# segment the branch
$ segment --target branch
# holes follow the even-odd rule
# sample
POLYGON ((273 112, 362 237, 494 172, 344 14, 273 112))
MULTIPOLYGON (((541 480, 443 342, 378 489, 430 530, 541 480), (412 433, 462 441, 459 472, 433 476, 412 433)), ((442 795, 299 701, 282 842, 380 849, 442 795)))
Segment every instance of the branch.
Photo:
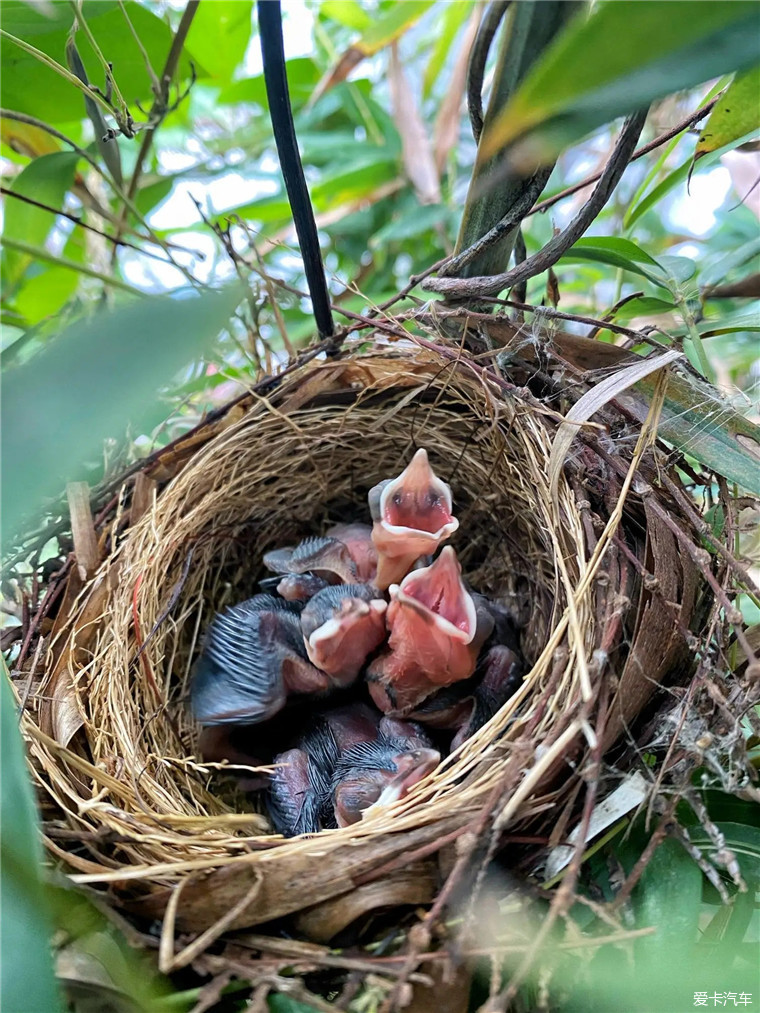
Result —
POLYGON ((587 230, 607 202, 628 164, 645 122, 647 110, 641 110, 626 119, 619 139, 595 189, 588 200, 565 230, 555 237, 539 252, 511 270, 498 275, 463 279, 443 278, 429 279, 423 285, 424 289, 463 298, 497 294, 501 290, 512 287, 542 272, 555 264, 561 257, 587 230))
MULTIPOLYGON (((672 139, 684 130, 695 124, 708 115, 723 93, 722 92, 710 101, 668 130, 637 150, 631 157, 630 162, 635 161, 672 139)), ((599 171, 572 185, 536 205, 529 213, 530 215, 544 212, 561 200, 583 189, 600 180, 603 172, 599 171)))
POLYGON ((489 6, 479 27, 470 58, 467 80, 467 105, 472 131, 475 141, 479 141, 483 126, 482 92, 486 62, 495 35, 511 0, 495 0, 489 6))

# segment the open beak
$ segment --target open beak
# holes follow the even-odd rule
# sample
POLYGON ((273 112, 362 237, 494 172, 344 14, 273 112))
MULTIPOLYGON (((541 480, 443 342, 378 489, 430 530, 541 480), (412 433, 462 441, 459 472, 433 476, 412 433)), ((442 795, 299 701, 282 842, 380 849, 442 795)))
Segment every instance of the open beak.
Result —
POLYGON ((459 522, 453 517, 451 492, 449 486, 436 476, 429 463, 426 450, 420 447, 408 466, 397 478, 375 487, 370 493, 370 503, 374 520, 372 539, 378 553, 378 568, 376 586, 385 589, 405 576, 419 557, 434 553, 438 546, 457 530, 459 522))
POLYGON ((471 644, 477 631, 478 619, 474 600, 467 590, 461 578, 461 568, 453 548, 446 546, 436 560, 429 566, 412 571, 401 582, 390 589, 391 598, 405 614, 407 623, 413 625, 426 640, 432 640, 444 644, 452 641, 464 645, 471 644))

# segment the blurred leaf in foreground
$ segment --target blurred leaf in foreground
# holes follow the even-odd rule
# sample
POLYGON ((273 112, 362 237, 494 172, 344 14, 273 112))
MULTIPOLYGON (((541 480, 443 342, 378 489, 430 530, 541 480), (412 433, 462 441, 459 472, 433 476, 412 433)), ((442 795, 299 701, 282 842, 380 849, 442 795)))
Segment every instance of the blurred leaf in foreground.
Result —
POLYGON ((757 62, 758 7, 750 2, 711 4, 686 0, 677 4, 645 0, 638 2, 599 3, 588 15, 581 14, 544 54, 482 141, 489 155, 510 144, 512 160, 532 172, 536 164, 550 164, 563 148, 605 123, 649 104, 654 100, 728 72, 748 68, 757 62))
POLYGON ((0 801, 0 819, 3 829, 0 867, 2 871, 0 881, 2 910, 0 1000, 4 1013, 30 1013, 34 1011, 57 1013, 61 1008, 53 973, 49 939, 50 923, 40 875, 42 852, 36 824, 36 813, 22 745, 17 725, 15 704, 3 664, 0 676, 2 700, 0 711, 0 739, 2 770, 0 801))
POLYGON ((86 456, 98 452, 105 437, 122 434, 129 422, 136 426, 154 413, 156 391, 179 369, 203 352, 224 326, 242 294, 237 285, 220 293, 212 292, 180 298, 159 297, 144 299, 72 324, 52 344, 26 363, 4 372, 2 379, 2 436, 3 468, 2 499, 5 533, 12 533, 24 516, 39 512, 44 498, 60 490, 86 456))

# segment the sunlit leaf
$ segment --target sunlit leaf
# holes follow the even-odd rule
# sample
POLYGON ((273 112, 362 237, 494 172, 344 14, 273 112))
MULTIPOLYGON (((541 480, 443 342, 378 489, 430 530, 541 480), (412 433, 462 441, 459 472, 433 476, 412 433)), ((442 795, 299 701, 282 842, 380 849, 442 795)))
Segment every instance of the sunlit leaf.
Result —
POLYGON ((403 35, 431 7, 434 0, 405 0, 405 2, 393 4, 369 26, 360 39, 353 43, 341 56, 336 64, 322 79, 317 86, 311 99, 313 105, 321 95, 336 84, 346 79, 351 71, 365 58, 373 55, 403 35))
MULTIPOLYGON (((57 124, 79 119, 84 115, 81 92, 64 84, 57 74, 7 40, 1 39, 0 52, 4 71, 3 90, 3 106, 31 114, 49 123, 57 124)), ((149 77, 143 56, 128 27, 116 0, 84 0, 83 14, 105 58, 113 62, 113 73, 124 95, 131 101, 138 98, 149 102, 152 96, 149 77)), ((75 17, 69 3, 53 3, 40 7, 18 0, 3 0, 2 9, 4 30, 30 43, 59 62, 63 62, 67 36, 75 17)), ((157 75, 161 72, 172 42, 173 34, 168 24, 142 4, 128 0, 124 6, 157 75)), ((101 88, 105 85, 103 68, 83 32, 78 32, 77 44, 90 81, 101 88)), ((179 77, 188 78, 190 71, 190 58, 184 53, 179 64, 179 77)), ((199 63, 195 72, 202 77, 207 72, 199 63)))
POLYGON ((653 100, 733 70, 741 70, 757 63, 757 6, 741 0, 731 3, 709 4, 691 0, 665 5, 657 0, 600 2, 587 14, 579 15, 536 65, 483 140, 486 154, 492 154, 510 144, 512 162, 529 165, 550 163, 563 148, 606 122, 650 104, 653 100))
POLYGON ((713 109, 701 133, 697 144, 696 153, 697 158, 740 139, 758 127, 758 96, 760 96, 760 64, 746 73, 739 74, 713 109))
MULTIPOLYGON (((13 182, 11 191, 58 210, 62 209, 66 194, 73 182, 78 155, 71 152, 54 152, 35 159, 26 166, 13 182)), ((42 246, 55 222, 55 214, 9 196, 5 200, 5 214, 3 236, 5 240, 20 240, 34 246, 42 246)), ((31 256, 6 248, 3 259, 4 283, 9 287, 16 283, 31 261, 31 256)))
POLYGON ((454 41, 463 24, 470 14, 472 7, 470 0, 460 0, 460 2, 445 4, 429 61, 425 69, 422 94, 424 99, 430 98, 433 87, 439 76, 454 41))
POLYGON ((204 68, 215 83, 223 84, 231 81, 236 69, 244 57, 251 34, 252 0, 214 0, 214 3, 201 3, 193 18, 185 45, 188 54, 196 65, 204 68))
POLYGON ((336 22, 354 30, 363 32, 371 26, 372 19, 369 13, 365 11, 357 0, 322 0, 318 8, 319 18, 336 22))

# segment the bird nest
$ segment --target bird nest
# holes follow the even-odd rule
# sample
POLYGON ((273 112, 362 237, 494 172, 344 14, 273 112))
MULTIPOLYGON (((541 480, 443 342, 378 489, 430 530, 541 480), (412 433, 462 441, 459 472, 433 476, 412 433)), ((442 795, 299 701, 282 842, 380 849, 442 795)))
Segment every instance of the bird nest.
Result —
POLYGON ((164 919, 165 933, 199 933, 188 961, 223 932, 291 916, 301 933, 325 940, 368 910, 431 902, 439 887, 441 870, 464 834, 496 843, 507 830, 537 834, 567 824, 585 754, 610 748, 667 681, 687 678, 691 669, 687 633, 696 622, 702 590, 696 572, 653 506, 660 494, 636 495, 627 488, 651 434, 634 432, 623 455, 596 450, 587 439, 558 467, 552 452, 562 417, 529 394, 460 355, 398 345, 345 347, 339 357, 290 367, 155 456, 125 482, 99 519, 101 560, 71 564, 56 617, 35 650, 45 675, 27 696, 23 727, 43 803, 46 843, 75 879, 108 891, 111 901, 145 919, 164 919), (496 715, 398 804, 347 828, 286 840, 273 834, 265 816, 232 792, 222 770, 201 760, 187 700, 191 667, 213 613, 258 591, 264 553, 345 520, 367 519, 367 492, 376 482, 400 472, 417 447, 426 447, 435 471, 451 485, 460 528, 452 541, 470 586, 507 605, 518 623, 528 670, 521 688, 496 715))

